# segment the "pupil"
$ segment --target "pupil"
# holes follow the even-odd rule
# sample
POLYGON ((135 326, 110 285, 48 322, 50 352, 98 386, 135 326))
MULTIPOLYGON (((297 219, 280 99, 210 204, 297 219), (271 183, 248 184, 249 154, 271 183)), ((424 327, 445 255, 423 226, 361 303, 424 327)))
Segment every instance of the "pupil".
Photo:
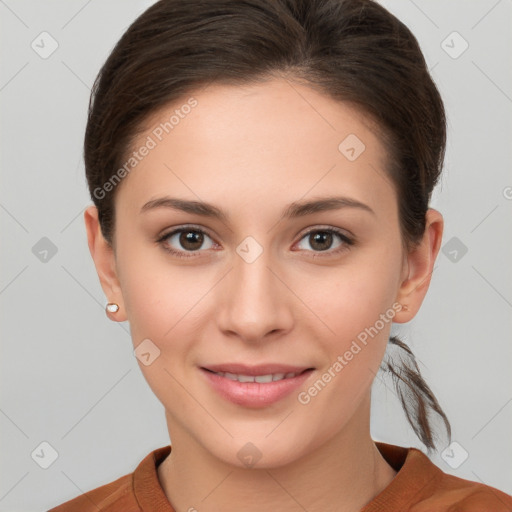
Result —
POLYGON ((313 235, 313 243, 310 244, 313 248, 321 251, 326 250, 329 248, 332 242, 332 234, 328 232, 318 232, 313 235), (321 244, 324 243, 327 241, 327 246, 323 245, 321 244), (316 246, 319 242, 320 246, 316 246))
MULTIPOLYGON (((183 247, 187 249, 193 250, 201 247, 204 238, 202 233, 189 231, 190 232, 183 232, 180 237, 180 242, 183 247)), ((313 243, 310 245, 317 250, 322 251, 327 250, 332 243, 332 234, 328 232, 317 232, 312 235, 313 243)))
POLYGON ((188 232, 183 232, 180 236, 180 243, 183 247, 187 249, 192 250, 200 248, 203 242, 203 234, 196 232, 190 231, 188 232))

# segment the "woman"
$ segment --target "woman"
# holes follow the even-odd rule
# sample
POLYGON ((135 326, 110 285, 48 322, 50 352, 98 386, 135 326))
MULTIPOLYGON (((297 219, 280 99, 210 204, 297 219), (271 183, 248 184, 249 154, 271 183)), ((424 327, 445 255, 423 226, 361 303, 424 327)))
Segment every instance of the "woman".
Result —
POLYGON ((107 302, 106 313, 114 321, 129 321, 135 353, 147 382, 165 408, 171 445, 153 451, 133 472, 51 510, 58 511, 224 511, 265 509, 321 511, 512 510, 512 498, 497 489, 442 473, 420 450, 374 442, 370 435, 370 391, 380 366, 393 374, 409 422, 429 451, 437 447, 433 421, 441 418, 449 438, 451 425, 419 371, 408 347, 390 334, 391 324, 408 322, 417 314, 427 291, 443 233, 443 217, 428 205, 444 161, 446 126, 443 104, 414 36, 401 22, 372 0, 163 0, 153 5, 128 28, 101 70, 93 90, 84 147, 87 178, 94 205, 84 212, 89 246, 107 302), (389 342, 404 359, 400 365, 384 356, 389 342))

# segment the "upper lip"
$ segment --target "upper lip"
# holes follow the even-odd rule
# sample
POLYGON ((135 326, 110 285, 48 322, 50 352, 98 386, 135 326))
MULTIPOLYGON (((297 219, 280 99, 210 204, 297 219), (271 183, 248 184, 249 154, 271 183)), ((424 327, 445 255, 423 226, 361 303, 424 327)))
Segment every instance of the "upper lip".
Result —
POLYGON ((290 373, 294 373, 298 374, 303 372, 308 369, 312 369, 312 366, 298 366, 270 363, 251 366, 245 364, 233 363, 226 363, 221 364, 202 366, 202 368, 215 372, 230 373, 239 375, 256 376, 281 373, 285 374, 290 373))

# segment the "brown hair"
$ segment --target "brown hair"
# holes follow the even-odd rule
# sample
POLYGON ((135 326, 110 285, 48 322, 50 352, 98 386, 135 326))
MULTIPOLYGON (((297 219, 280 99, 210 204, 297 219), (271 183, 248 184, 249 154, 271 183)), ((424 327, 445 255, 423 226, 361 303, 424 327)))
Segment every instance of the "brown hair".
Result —
MULTIPOLYGON (((211 83, 238 85, 252 83, 281 75, 304 83, 339 101, 350 102, 377 125, 388 152, 389 159, 386 171, 396 187, 402 237, 406 247, 412 247, 425 232, 425 217, 432 191, 438 180, 443 163, 446 143, 446 122, 442 99, 431 77, 416 38, 402 22, 373 0, 161 0, 150 7, 132 23, 115 46, 95 81, 91 96, 84 145, 85 168, 91 197, 98 210, 102 234, 110 244, 114 245, 115 193, 112 178, 119 180, 125 173, 119 171, 125 161, 135 137, 143 130, 145 121, 160 109, 211 83)), ((391 374, 407 417, 415 432, 430 451, 435 447, 432 412, 442 419, 450 438, 450 424, 432 392, 421 376, 414 357, 405 344, 394 336, 389 341, 405 355, 400 364, 385 360, 380 367, 391 374)))

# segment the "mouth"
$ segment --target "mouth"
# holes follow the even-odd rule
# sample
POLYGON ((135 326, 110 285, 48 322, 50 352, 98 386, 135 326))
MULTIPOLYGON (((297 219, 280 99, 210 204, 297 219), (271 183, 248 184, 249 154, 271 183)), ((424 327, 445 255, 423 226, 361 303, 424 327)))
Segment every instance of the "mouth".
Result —
POLYGON ((233 373, 226 371, 216 371, 206 368, 202 368, 202 369, 228 379, 244 383, 250 382, 265 383, 275 382, 287 379, 291 379, 308 371, 313 370, 313 368, 307 368, 303 370, 294 372, 280 372, 260 374, 254 373, 255 374, 233 373))
POLYGON ((271 364, 252 366, 233 364, 225 364, 221 365, 209 365, 200 369, 210 386, 222 397, 235 404, 253 408, 264 407, 272 404, 287 396, 303 384, 316 369, 312 367, 271 364))

